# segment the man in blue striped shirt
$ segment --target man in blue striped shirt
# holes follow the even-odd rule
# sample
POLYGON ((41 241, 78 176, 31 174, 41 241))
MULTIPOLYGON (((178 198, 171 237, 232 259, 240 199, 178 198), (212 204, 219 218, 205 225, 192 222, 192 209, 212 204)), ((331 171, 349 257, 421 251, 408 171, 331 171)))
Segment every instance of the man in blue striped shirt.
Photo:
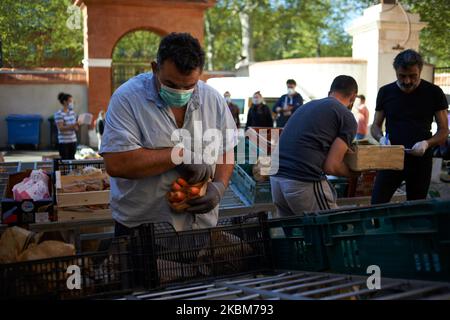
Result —
POLYGON ((68 160, 75 159, 75 156, 77 144, 77 139, 76 132, 79 127, 77 121, 77 116, 73 109, 73 99, 71 95, 65 93, 61 93, 58 95, 58 99, 63 107, 54 114, 55 122, 57 126, 58 130, 58 146, 60 157, 64 160, 68 160))

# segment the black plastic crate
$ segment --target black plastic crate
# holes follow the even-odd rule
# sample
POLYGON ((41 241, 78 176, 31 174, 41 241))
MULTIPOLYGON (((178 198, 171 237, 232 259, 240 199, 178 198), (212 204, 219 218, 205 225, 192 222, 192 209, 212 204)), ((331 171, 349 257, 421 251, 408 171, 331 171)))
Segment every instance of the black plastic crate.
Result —
POLYGON ((364 208, 340 211, 318 216, 315 223, 322 228, 323 240, 332 272, 366 275, 368 266, 375 265, 380 267, 382 276, 398 278, 426 280, 450 281, 450 200, 428 200, 408 202, 401 204, 390 204, 364 208))
POLYGON ((72 171, 78 169, 82 169, 86 167, 92 167, 104 170, 105 168, 104 160, 102 159, 77 160, 68 160, 54 159, 53 164, 53 171, 56 172, 56 171, 60 171, 61 175, 67 175, 72 171))
POLYGON ((0 264, 0 300, 11 299, 78 299, 98 297, 115 292, 127 293, 135 286, 134 281, 133 266, 129 249, 129 238, 118 238, 113 241, 109 250, 102 252, 88 253, 71 256, 53 258, 5 264, 0 264), (74 275, 78 272, 80 276, 79 281, 80 287, 69 289, 68 283, 73 285, 77 284, 74 275))
POLYGON ((268 225, 271 241, 273 265, 277 269, 311 271, 322 271, 327 270, 329 266, 320 227, 315 224, 314 215, 302 216, 274 219, 269 221, 268 225))
POLYGON ((225 276, 249 273, 271 269, 269 242, 265 219, 263 217, 256 222, 246 222, 213 228, 178 232, 158 232, 162 224, 150 224, 144 225, 137 229, 132 239, 133 243, 133 257, 135 268, 135 272, 140 278, 141 287, 151 289, 165 286, 169 284, 219 278, 225 276))

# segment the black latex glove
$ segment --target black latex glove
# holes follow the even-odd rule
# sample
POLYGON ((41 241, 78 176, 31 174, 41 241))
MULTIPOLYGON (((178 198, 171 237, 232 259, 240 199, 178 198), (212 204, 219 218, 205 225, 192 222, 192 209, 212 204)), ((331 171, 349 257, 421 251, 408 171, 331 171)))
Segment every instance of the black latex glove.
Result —
POLYGON ((190 184, 195 184, 200 182, 204 182, 212 177, 212 169, 211 165, 203 164, 181 164, 175 167, 175 168, 182 178, 186 180, 190 184))
POLYGON ((220 202, 225 192, 225 185, 221 182, 208 182, 206 194, 202 197, 195 199, 191 200, 187 202, 192 207, 187 208, 185 212, 196 214, 202 214, 207 213, 214 209, 220 202))

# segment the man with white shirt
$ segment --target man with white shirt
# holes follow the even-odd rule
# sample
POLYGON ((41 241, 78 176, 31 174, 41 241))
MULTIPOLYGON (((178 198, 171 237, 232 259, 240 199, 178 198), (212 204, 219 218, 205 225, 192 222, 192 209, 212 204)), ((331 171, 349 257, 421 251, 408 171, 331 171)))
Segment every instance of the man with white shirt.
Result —
POLYGON ((145 73, 132 78, 115 91, 111 99, 106 116, 105 129, 100 152, 104 158, 107 171, 111 177, 111 204, 113 218, 116 222, 116 236, 130 234, 131 229, 148 222, 166 221, 172 224, 176 230, 196 229, 215 226, 218 218, 218 205, 228 185, 234 166, 233 161, 221 161, 221 157, 234 160, 233 151, 236 141, 235 136, 230 136, 229 131, 236 131, 236 125, 225 101, 219 92, 199 80, 204 65, 205 55, 197 39, 186 33, 172 33, 162 39, 157 54, 157 61, 152 62, 153 73, 145 73), (170 191, 172 182, 181 176, 192 184, 209 180, 206 195, 190 202, 191 207, 182 213, 172 212, 166 199, 166 193, 170 191), (202 136, 209 130, 215 130, 222 135, 222 141, 217 160, 213 163, 207 163, 200 157, 206 146, 202 136), (181 148, 174 137, 187 134, 188 137, 181 148), (194 145, 200 145, 200 150, 196 149, 194 145), (194 164, 191 156, 197 159, 194 164), (182 163, 176 162, 182 159, 182 163))

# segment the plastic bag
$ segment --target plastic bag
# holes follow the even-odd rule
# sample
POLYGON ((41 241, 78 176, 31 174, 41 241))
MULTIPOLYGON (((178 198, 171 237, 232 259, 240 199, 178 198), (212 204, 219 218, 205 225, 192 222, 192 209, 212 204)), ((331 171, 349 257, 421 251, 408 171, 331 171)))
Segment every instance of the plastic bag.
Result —
POLYGON ((49 178, 43 170, 39 169, 40 170, 33 170, 31 173, 29 178, 26 178, 21 182, 15 185, 12 190, 13 192, 13 196, 15 201, 20 201, 30 199, 34 201, 50 198, 50 195, 48 185, 49 178))

